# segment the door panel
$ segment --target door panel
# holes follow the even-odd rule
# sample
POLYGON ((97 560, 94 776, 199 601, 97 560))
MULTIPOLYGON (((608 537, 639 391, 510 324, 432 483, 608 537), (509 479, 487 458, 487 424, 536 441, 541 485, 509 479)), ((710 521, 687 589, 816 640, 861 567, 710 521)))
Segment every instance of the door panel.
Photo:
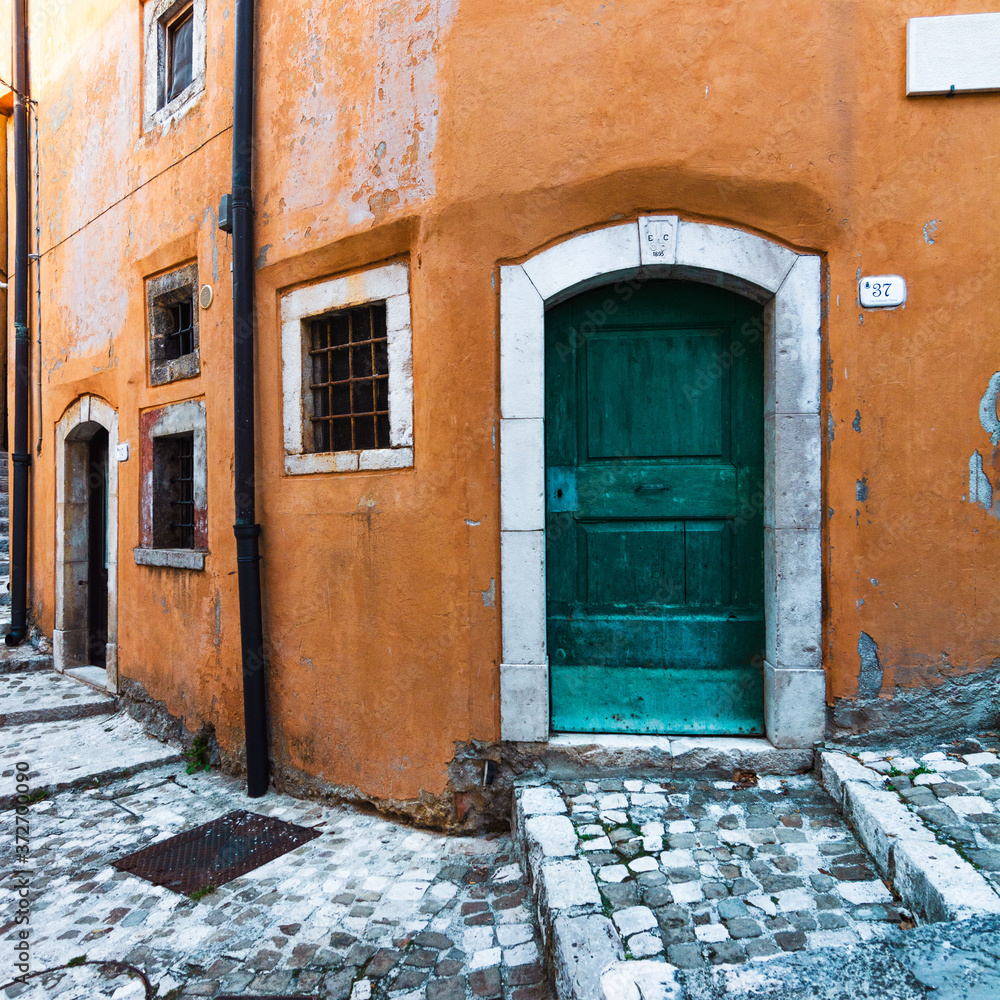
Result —
POLYGON ((689 282, 648 281, 608 315, 608 289, 595 289, 549 311, 546 326, 546 497, 548 626, 553 728, 569 731, 747 733, 762 732, 763 574, 763 325, 760 307, 729 292, 689 282), (587 336, 597 312, 608 319, 587 336))

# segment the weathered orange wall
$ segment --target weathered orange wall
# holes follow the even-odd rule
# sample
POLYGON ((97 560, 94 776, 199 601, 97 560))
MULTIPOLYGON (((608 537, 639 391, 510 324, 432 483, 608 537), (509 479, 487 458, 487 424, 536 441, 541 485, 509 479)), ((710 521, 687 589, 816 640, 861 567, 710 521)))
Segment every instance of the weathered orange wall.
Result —
MULTIPOLYGON (((737 225, 826 256, 825 385, 825 657, 830 701, 857 695, 859 632, 875 638, 885 670, 883 693, 987 666, 1000 654, 1000 527, 992 514, 965 501, 969 455, 978 447, 993 480, 1000 464, 979 423, 978 402, 1000 361, 998 144, 1000 96, 905 99, 905 20, 924 14, 979 12, 976 0, 900 5, 883 0, 711 0, 697 4, 432 0, 331 5, 258 3, 257 215, 259 338, 259 492, 273 745, 289 765, 373 797, 401 801, 443 792, 456 741, 498 739, 499 577, 497 267, 575 232, 656 210, 737 225), (412 470, 287 478, 282 469, 278 295, 284 287, 393 258, 410 259, 413 319, 415 466, 412 470), (855 301, 858 274, 904 274, 911 290, 906 309, 861 315, 855 301), (856 502, 858 480, 867 480, 868 500, 856 502)), ((96 392, 119 409, 122 439, 136 443, 140 409, 203 394, 208 407, 210 552, 205 573, 137 568, 138 462, 120 466, 119 668, 190 726, 213 720, 224 747, 239 747, 241 728, 232 503, 229 243, 216 227, 215 206, 229 185, 233 4, 209 4, 207 92, 199 105, 166 134, 141 134, 139 4, 108 2, 81 13, 71 57, 33 63, 42 134, 44 441, 33 479, 32 600, 43 628, 53 627, 53 424, 79 393, 96 392), (194 257, 217 298, 201 319, 202 376, 153 390, 147 383, 143 276, 194 257)), ((35 35, 42 53, 59 48, 35 35)))

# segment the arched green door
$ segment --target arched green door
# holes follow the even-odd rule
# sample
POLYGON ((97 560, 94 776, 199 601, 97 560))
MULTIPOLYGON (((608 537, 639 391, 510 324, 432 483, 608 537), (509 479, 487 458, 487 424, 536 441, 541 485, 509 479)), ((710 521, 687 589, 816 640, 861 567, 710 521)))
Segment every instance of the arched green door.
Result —
POLYGON ((547 624, 553 730, 583 732, 741 734, 763 732, 763 320, 761 306, 728 291, 685 281, 650 280, 597 288, 550 309, 546 319, 546 522, 547 624))

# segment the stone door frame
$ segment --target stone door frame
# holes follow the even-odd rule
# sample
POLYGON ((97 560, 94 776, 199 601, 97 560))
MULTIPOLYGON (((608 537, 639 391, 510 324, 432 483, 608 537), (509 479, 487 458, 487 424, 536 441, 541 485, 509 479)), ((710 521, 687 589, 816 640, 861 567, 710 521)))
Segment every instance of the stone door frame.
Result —
POLYGON ((107 691, 116 694, 118 689, 117 650, 118 483, 118 413, 104 400, 92 394, 77 399, 66 411, 56 427, 56 579, 55 628, 53 634, 54 668, 61 673, 71 667, 87 665, 87 581, 88 563, 87 529, 89 517, 86 488, 89 461, 87 444, 99 426, 108 432, 108 633, 106 651, 107 691))
MULTIPOLYGON (((545 309, 591 287, 609 285, 609 302, 627 294, 628 282, 648 278, 677 278, 716 284, 765 305, 765 474, 764 497, 766 660, 764 667, 765 724, 768 738, 777 747, 806 747, 824 739, 826 685, 822 662, 821 445, 820 425, 821 259, 736 228, 683 220, 676 216, 644 216, 635 221, 575 235, 515 265, 500 267, 500 456, 502 657, 500 683, 501 739, 515 741, 549 740, 549 689, 546 631, 544 455, 545 382, 544 373, 545 309)), ((601 314, 579 329, 583 338, 601 326, 601 314)))

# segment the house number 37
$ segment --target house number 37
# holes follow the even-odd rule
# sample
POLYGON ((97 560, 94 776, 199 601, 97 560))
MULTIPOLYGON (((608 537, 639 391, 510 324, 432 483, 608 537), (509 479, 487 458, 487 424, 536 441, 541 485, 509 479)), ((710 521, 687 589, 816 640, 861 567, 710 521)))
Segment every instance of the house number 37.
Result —
POLYGON ((859 297, 860 305, 864 308, 885 308, 902 306, 906 301, 907 291, 905 280, 901 276, 895 275, 882 275, 862 278, 859 284, 859 297))

